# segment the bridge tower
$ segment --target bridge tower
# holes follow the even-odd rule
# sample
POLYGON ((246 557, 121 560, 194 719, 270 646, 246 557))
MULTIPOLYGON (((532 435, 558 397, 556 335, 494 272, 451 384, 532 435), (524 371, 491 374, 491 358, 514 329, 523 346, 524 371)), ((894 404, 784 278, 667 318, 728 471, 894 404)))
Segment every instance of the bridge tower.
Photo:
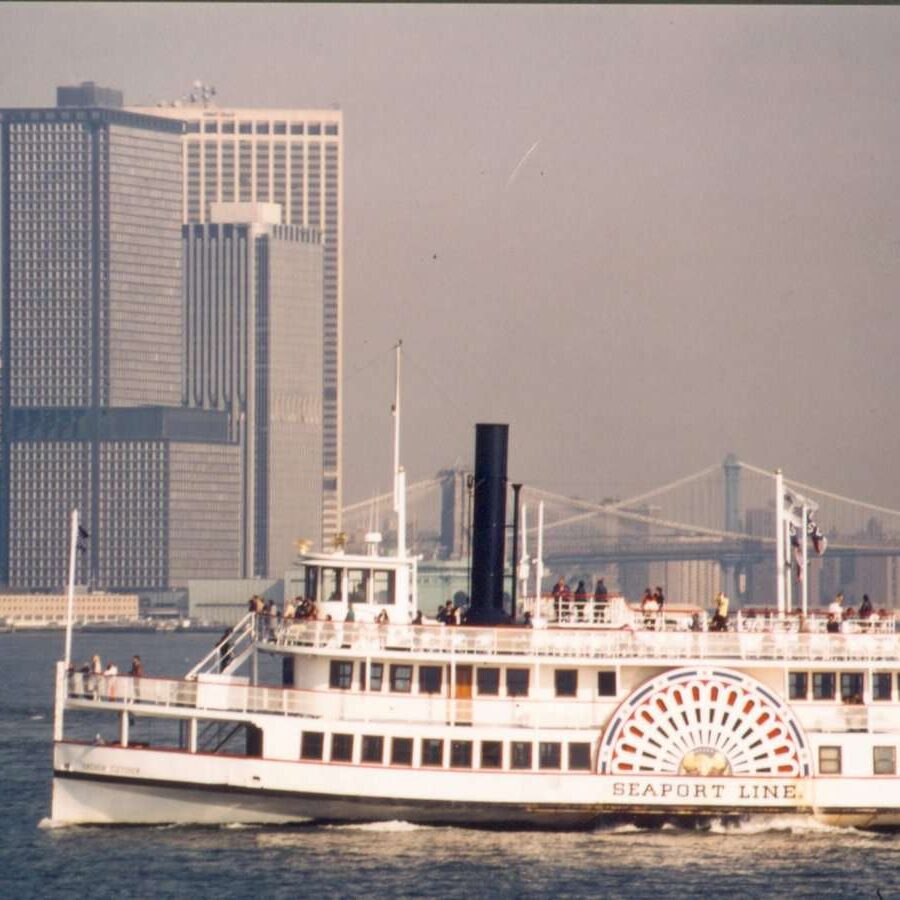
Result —
MULTIPOLYGON (((726 457, 723 465, 725 486, 724 523, 724 531, 735 533, 742 531, 740 501, 740 478, 741 466, 735 454, 730 452, 726 457)), ((722 567, 723 582, 726 593, 732 598, 739 599, 738 569, 742 564, 737 560, 723 560, 722 567)))

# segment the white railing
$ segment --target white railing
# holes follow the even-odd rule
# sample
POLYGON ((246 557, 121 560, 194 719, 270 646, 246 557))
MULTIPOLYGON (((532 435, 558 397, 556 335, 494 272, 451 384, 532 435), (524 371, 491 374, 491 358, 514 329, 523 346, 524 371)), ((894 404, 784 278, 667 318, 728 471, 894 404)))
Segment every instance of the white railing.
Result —
MULTIPOLYGON (((776 611, 749 611, 741 610, 736 614, 735 621, 737 630, 743 632, 770 632, 824 634, 828 632, 829 617, 827 613, 813 613, 808 616, 778 614, 776 611)), ((892 635, 896 630, 896 621, 893 612, 880 615, 873 615, 867 618, 848 618, 838 624, 839 633, 848 635, 867 634, 892 635)))
MULTIPOLYGON (((197 715, 223 716, 262 714, 351 722, 397 722, 434 725, 463 723, 479 726, 546 728, 602 728, 620 701, 615 698, 558 701, 545 699, 486 697, 455 699, 447 696, 341 690, 315 690, 249 685, 226 680, 211 682, 123 676, 80 676, 69 676, 67 693, 72 705, 170 714, 174 716, 197 715)), ((802 701, 791 704, 805 729, 812 731, 879 731, 896 733, 900 728, 900 710, 893 704, 855 704, 838 702, 802 701)))
POLYGON ((281 649, 300 647, 339 654, 346 650, 352 655, 411 653, 424 656, 503 655, 601 660, 769 660, 844 660, 867 661, 896 660, 900 648, 896 634, 854 634, 745 632, 699 633, 678 631, 542 629, 515 627, 482 628, 465 626, 405 626, 313 621, 285 622, 277 629, 274 641, 261 641, 260 646, 281 649))

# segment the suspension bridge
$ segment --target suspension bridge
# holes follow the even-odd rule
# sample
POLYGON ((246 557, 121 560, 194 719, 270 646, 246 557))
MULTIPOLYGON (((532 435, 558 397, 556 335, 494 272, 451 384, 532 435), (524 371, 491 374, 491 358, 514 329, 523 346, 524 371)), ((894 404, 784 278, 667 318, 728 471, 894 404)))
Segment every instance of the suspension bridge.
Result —
MULTIPOLYGON (((762 602, 774 585, 775 502, 774 473, 731 456, 720 463, 631 497, 595 501, 570 497, 529 485, 522 488, 519 500, 524 517, 521 532, 526 558, 535 556, 538 508, 543 507, 543 559, 547 572, 589 579, 601 574, 631 597, 650 584, 667 584, 671 596, 698 594, 723 588, 743 603, 762 602)), ((819 506, 814 519, 829 540, 827 554, 809 564, 811 594, 822 597, 838 589, 860 594, 868 588, 888 607, 900 601, 900 511, 839 495, 824 488, 785 478, 785 488, 800 492, 819 506)), ((461 560, 468 557, 471 519, 472 479, 470 473, 458 467, 408 487, 408 545, 425 559, 461 560)), ((352 545, 360 543, 365 531, 382 530, 390 546, 393 527, 391 494, 384 494, 344 508, 344 526, 352 545)), ((512 499, 506 516, 512 522, 512 499)))

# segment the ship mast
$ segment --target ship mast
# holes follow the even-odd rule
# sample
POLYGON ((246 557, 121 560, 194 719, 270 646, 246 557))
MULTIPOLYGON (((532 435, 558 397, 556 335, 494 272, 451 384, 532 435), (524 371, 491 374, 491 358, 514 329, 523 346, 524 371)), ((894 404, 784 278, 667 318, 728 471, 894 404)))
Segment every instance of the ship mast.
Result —
POLYGON ((406 478, 405 471, 400 464, 400 391, 402 340, 398 340, 395 349, 395 395, 392 410, 394 421, 393 449, 394 457, 393 509, 397 514, 397 554, 399 558, 404 558, 407 552, 406 545, 406 478))

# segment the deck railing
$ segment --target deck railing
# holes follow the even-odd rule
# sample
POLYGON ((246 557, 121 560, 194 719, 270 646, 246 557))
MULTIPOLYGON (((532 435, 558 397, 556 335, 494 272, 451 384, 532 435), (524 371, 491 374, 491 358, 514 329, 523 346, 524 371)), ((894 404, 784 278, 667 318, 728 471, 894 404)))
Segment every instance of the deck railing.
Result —
POLYGON ((895 633, 842 634, 781 632, 698 632, 635 630, 532 629, 520 627, 480 628, 476 627, 383 625, 363 623, 339 623, 306 620, 282 623, 275 631, 274 639, 260 641, 260 646, 281 649, 300 647, 356 655, 411 653, 428 656, 509 656, 567 658, 587 660, 636 660, 673 661, 681 660, 788 661, 896 661, 900 647, 895 633))
MULTIPOLYGON (((539 728, 602 728, 622 698, 567 699, 563 702, 528 697, 480 697, 460 699, 447 696, 448 689, 445 683, 442 694, 424 695, 358 691, 315 690, 249 685, 230 678, 212 683, 203 681, 121 676, 69 676, 65 693, 72 706, 132 711, 136 713, 223 718, 236 715, 267 714, 311 719, 310 729, 315 730, 315 719, 363 723, 370 722, 437 725, 462 723, 480 726, 539 728)), ((792 706, 807 731, 871 731, 898 732, 900 717, 894 704, 864 705, 838 702, 792 702, 792 706)))

